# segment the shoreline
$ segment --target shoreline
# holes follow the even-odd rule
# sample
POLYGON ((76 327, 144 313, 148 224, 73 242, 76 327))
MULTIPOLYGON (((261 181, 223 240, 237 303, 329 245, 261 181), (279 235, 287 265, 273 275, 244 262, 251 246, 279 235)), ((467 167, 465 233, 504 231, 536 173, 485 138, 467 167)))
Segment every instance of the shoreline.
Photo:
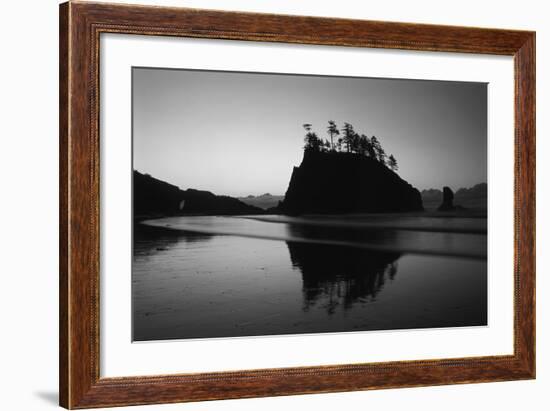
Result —
MULTIPOLYGON (((201 216, 173 217, 157 219, 143 220, 139 224, 147 227, 174 232, 183 232, 240 237, 261 240, 281 241, 352 247, 382 252, 393 252, 479 259, 486 259, 486 254, 486 231, 485 227, 433 227, 405 224, 381 224, 346 222, 324 222, 316 220, 294 219, 290 218, 282 219, 275 215, 262 218, 251 216, 241 216, 240 220, 249 222, 242 224, 233 216, 210 216, 205 221, 201 221, 201 216), (442 242, 448 235, 465 236, 471 236, 467 242, 470 246, 464 245, 448 247, 441 247, 442 242), (297 232, 287 231, 292 226, 310 226, 313 231, 297 232), (391 233, 395 240, 388 238, 377 240, 378 234, 383 232, 391 233), (471 245, 479 243, 479 248, 471 245), (219 217, 219 221, 213 220, 219 217)), ((461 238, 460 242, 466 240, 461 238)))
MULTIPOLYGON (((265 222, 278 223, 289 223, 303 225, 327 227, 339 227, 353 229, 381 229, 431 232, 470 234, 487 235, 487 224, 479 221, 479 227, 471 225, 467 228, 462 221, 460 226, 448 227, 442 225, 449 222, 436 220, 433 222, 442 223, 432 226, 415 224, 414 219, 418 218, 439 219, 447 218, 443 216, 439 216, 408 214, 375 214, 333 215, 329 216, 323 215, 305 215, 298 217, 294 217, 283 215, 247 216, 241 216, 241 218, 265 222), (403 221, 395 223, 391 221, 391 217, 404 218, 411 218, 410 222, 403 221), (379 221, 382 219, 386 219, 386 221, 379 221)), ((450 218, 466 218, 478 220, 486 220, 486 217, 477 217, 464 216, 460 217, 447 217, 450 218)))

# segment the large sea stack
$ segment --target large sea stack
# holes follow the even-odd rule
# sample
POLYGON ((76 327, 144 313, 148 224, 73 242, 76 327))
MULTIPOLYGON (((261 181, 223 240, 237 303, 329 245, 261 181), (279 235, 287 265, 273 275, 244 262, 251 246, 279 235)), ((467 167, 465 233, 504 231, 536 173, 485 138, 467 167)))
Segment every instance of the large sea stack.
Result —
POLYGON ((422 199, 419 191, 382 163, 372 158, 353 153, 333 152, 318 152, 305 150, 301 165, 294 168, 286 195, 278 210, 285 214, 294 215, 308 213, 330 214, 355 213, 406 212, 423 210, 422 199))

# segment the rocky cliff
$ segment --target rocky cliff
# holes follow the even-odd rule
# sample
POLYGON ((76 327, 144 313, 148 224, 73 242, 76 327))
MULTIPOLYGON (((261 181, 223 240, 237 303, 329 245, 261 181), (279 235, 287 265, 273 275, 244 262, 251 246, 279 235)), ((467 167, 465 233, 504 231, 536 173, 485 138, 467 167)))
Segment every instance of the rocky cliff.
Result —
POLYGON ((182 190, 176 186, 157 179, 149 175, 134 171, 133 178, 133 193, 134 217, 138 218, 188 214, 227 215, 254 214, 264 213, 262 209, 248 205, 233 197, 216 195, 210 192, 192 189, 182 190))
POLYGON ((279 211, 286 214, 320 213, 322 214, 398 212, 417 211, 423 210, 422 200, 419 191, 383 164, 371 158, 352 153, 332 152, 315 152, 305 150, 301 165, 294 168, 284 200, 279 207, 279 211))

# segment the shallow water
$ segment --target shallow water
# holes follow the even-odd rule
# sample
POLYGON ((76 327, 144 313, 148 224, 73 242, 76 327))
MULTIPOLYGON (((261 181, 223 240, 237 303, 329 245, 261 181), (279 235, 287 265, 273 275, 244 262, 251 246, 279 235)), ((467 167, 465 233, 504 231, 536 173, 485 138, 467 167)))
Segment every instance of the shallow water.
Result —
MULTIPOLYGON (((132 283, 134 341, 152 340, 331 332, 487 325, 487 286, 486 235, 451 231, 438 231, 421 229, 435 226, 427 221, 412 221, 413 226, 399 229, 400 220, 393 218, 391 228, 380 220, 364 225, 332 224, 328 226, 300 221, 269 222, 246 218, 218 217, 175 217, 136 224, 132 283)), ((467 222, 477 227, 485 222, 467 222)))

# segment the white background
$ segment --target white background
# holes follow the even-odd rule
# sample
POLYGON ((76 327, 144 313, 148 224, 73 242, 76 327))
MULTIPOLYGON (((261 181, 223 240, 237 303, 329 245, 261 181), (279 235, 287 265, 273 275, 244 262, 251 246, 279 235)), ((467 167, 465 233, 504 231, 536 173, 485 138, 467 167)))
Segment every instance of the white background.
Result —
MULTIPOLYGON (((2 43, 3 48, 0 81, 0 97, 2 101, 0 167, 2 182, 0 214, 3 218, 1 241, 3 285, 0 298, 3 320, 1 349, 2 409, 29 410, 54 409, 57 401, 57 298, 57 224, 58 116, 57 103, 57 1, 28 0, 24 2, 8 2, 3 6, 2 43)), ((550 152, 548 141, 550 122, 543 114, 550 112, 549 98, 550 46, 549 14, 543 1, 464 1, 457 3, 434 1, 407 1, 361 2, 346 0, 322 2, 318 0, 211 1, 163 1, 167 3, 206 8, 417 22, 525 29, 537 30, 538 158, 538 210, 548 210, 550 197, 548 185, 543 182, 550 172, 549 161, 542 161, 550 152)), ((540 211, 537 217, 538 282, 537 287, 537 323, 538 379, 532 381, 407 389, 214 402, 179 405, 151 406, 143 409, 169 410, 174 409, 190 410, 325 409, 344 408, 454 410, 491 408, 501 410, 546 409, 550 382, 549 340, 550 284, 547 273, 550 261, 547 253, 550 216, 540 211)))

